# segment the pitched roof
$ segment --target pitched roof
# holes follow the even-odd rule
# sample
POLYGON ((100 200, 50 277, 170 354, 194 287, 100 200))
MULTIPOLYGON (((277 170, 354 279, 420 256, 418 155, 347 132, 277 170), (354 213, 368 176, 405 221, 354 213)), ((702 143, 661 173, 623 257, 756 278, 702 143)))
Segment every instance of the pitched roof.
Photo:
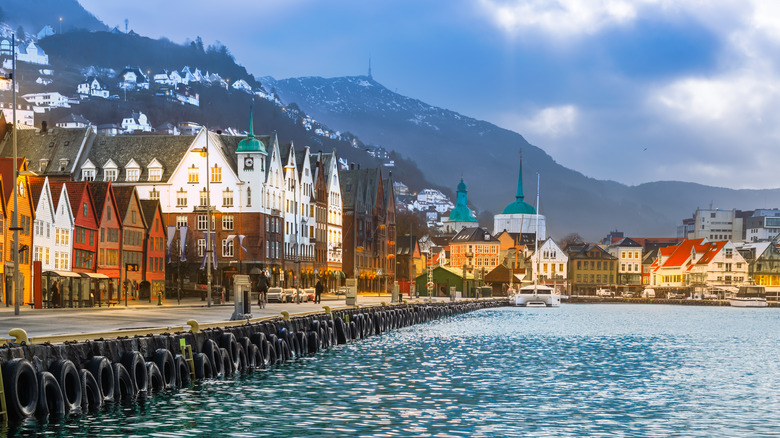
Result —
POLYGON ((101 136, 95 139, 85 157, 101 169, 110 158, 119 166, 117 181, 126 181, 126 170, 124 166, 132 160, 136 161, 142 168, 140 179, 144 181, 148 179, 148 164, 155 158, 163 167, 162 181, 167 181, 195 140, 195 136, 181 135, 121 135, 117 136, 101 136))
MULTIPOLYGON (((4 182, 14 181, 14 174, 13 159, 4 157, 0 159, 0 175, 4 182)), ((7 183, 3 185, 3 203, 6 204, 11 199, 15 184, 9 184, 7 183)), ((21 168, 24 162, 24 158, 17 158, 17 165, 21 168)))
POLYGON ((87 187, 91 194, 93 199, 93 203, 95 207, 95 211, 98 218, 98 223, 102 222, 100 219, 102 216, 105 202, 109 188, 111 182, 100 182, 92 181, 87 184, 87 187))
POLYGON ((62 189, 65 183, 65 180, 49 179, 49 183, 50 191, 52 196, 52 200, 53 208, 56 210, 58 207, 62 189))
POLYGON ((671 254, 667 260, 660 267, 669 268, 680 267, 691 257, 692 251, 699 253, 703 253, 707 248, 703 246, 704 239, 695 239, 693 240, 686 240, 674 247, 661 248, 661 253, 664 254, 668 251, 663 250, 672 250, 671 254))
POLYGON ((499 243, 499 240, 484 229, 480 227, 471 227, 467 228, 463 228, 452 238, 451 243, 464 243, 471 242, 475 243, 480 242, 499 243))
MULTIPOLYGON (((147 233, 151 231, 153 222, 157 211, 160 207, 159 200, 146 200, 142 199, 140 202, 145 221, 147 225, 147 233)), ((165 230, 164 217, 161 213, 161 226, 165 230)))
MULTIPOLYGON (((70 170, 78 157, 82 144, 95 136, 91 128, 54 128, 42 133, 38 130, 30 129, 17 130, 17 142, 19 151, 23 151, 29 162, 36 163, 35 169, 42 158, 48 161, 46 167, 39 172, 48 175, 59 175, 70 176, 70 170), (64 170, 60 171, 60 163, 62 159, 68 160, 68 164, 64 170)), ((13 155, 11 136, 6 136, 5 140, 0 147, 0 155, 8 157, 13 155)))
POLYGON ((119 214, 122 219, 126 216, 129 204, 133 196, 135 190, 135 186, 126 185, 128 186, 115 186, 111 188, 113 192, 115 201, 119 210, 119 214))
POLYGON ((28 180, 30 188, 30 194, 32 198, 34 208, 37 208, 43 189, 45 181, 45 177, 35 176, 28 176, 28 180))

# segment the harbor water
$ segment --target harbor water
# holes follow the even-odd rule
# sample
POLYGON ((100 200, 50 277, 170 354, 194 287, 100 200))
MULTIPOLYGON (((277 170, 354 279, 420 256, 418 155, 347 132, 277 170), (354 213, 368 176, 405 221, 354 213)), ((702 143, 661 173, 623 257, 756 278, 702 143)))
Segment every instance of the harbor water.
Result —
POLYGON ((86 415, 46 420, 32 419, 7 431, 10 436, 144 436, 167 437, 216 436, 431 436, 435 437, 510 436, 745 436, 777 435, 780 420, 780 313, 774 309, 745 309, 659 305, 600 304, 592 305, 564 305, 559 308, 503 308, 484 310, 392 331, 267 370, 206 382, 188 389, 159 393, 138 402, 114 405, 86 415))

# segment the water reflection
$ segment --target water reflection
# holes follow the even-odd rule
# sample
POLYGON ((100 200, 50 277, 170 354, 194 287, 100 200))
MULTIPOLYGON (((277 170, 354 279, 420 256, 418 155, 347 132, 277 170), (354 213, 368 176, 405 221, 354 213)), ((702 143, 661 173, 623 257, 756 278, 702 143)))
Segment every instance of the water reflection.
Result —
POLYGON ((747 309, 613 305, 570 305, 555 309, 500 309, 486 310, 399 330, 303 359, 278 368, 200 384, 190 389, 158 394, 137 403, 110 406, 97 413, 45 422, 29 421, 10 433, 19 436, 238 436, 571 436, 616 435, 639 436, 722 436, 776 434, 780 405, 777 389, 780 379, 777 361, 777 312, 771 309, 747 309))

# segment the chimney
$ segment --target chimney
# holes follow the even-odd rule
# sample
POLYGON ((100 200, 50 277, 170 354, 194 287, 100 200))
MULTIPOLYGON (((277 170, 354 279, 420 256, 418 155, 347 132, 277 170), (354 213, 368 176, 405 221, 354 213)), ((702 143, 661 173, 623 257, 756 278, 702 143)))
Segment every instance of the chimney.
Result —
POLYGON ((360 165, 358 162, 357 167, 357 169, 360 170, 360 165))
POLYGON ((389 178, 392 179, 392 171, 389 171, 389 178))
POLYGON ((45 120, 41 122, 41 133, 43 134, 47 133, 47 120, 46 122, 45 120))
POLYGON ((355 166, 355 163, 350 163, 350 170, 354 170, 355 166))

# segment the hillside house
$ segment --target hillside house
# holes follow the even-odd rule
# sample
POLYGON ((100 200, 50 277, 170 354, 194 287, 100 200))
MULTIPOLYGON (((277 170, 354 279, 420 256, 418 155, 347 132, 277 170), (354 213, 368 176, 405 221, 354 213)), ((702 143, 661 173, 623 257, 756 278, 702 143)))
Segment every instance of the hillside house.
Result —
POLYGON ((252 92, 252 87, 243 79, 239 79, 233 83, 231 87, 236 90, 238 91, 242 91, 251 94, 252 92))
POLYGON ((77 115, 70 113, 69 115, 62 119, 56 122, 55 126, 59 128, 85 128, 91 125, 91 122, 85 118, 81 115, 77 115))
POLYGON ((148 120, 146 115, 141 112, 133 112, 130 117, 127 117, 122 120, 121 125, 122 131, 125 133, 130 133, 138 131, 147 132, 152 132, 152 126, 148 120))
POLYGON ((133 68, 127 67, 120 72, 118 76, 120 88, 125 90, 144 89, 149 90, 149 81, 147 76, 138 68, 133 68))
POLYGON ((77 92, 80 98, 84 99, 92 97, 104 98, 105 99, 109 98, 110 92, 108 85, 100 79, 95 76, 88 76, 85 81, 77 85, 77 92))

